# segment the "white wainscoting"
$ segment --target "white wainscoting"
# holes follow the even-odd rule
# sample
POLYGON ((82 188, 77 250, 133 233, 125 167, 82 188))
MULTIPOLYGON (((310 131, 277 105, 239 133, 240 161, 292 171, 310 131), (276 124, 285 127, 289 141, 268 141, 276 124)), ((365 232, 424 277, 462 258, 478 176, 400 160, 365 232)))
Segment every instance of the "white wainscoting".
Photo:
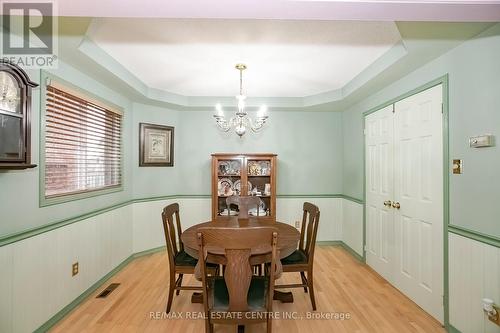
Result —
POLYGON ((361 256, 363 256, 363 205, 349 200, 343 199, 342 202, 342 241, 348 246, 361 256))
POLYGON ((287 223, 291 225, 295 225, 295 221, 301 221, 303 213, 302 208, 304 202, 308 201, 318 206, 320 210, 320 219, 317 237, 317 241, 337 241, 342 240, 342 198, 277 198, 277 215, 276 220, 287 223))
POLYGON ((133 204, 133 249, 134 253, 162 246, 165 246, 165 240, 161 215, 162 210, 165 206, 175 202, 179 203, 181 224, 183 230, 201 222, 211 220, 211 198, 181 198, 179 199, 173 199, 141 202, 133 204))
POLYGON ((482 306, 482 298, 492 298, 496 304, 500 304, 500 248, 479 242, 453 233, 449 233, 449 276, 450 324, 463 333, 500 333, 500 327, 490 322, 483 313, 482 306))
MULTIPOLYGON (((161 212, 164 206, 174 202, 179 202, 182 226, 184 230, 189 227, 203 221, 209 221, 211 218, 211 198, 182 198, 180 199, 151 201, 135 203, 133 205, 133 249, 134 253, 165 245, 165 241, 162 227, 161 216, 161 212)), ((301 221, 302 217, 302 205, 304 201, 309 201, 319 206, 321 211, 320 223, 318 232, 317 241, 329 241, 342 240, 342 202, 345 199, 337 198, 277 198, 277 220, 294 225, 295 221, 301 221)), ((362 240, 362 230, 361 235, 362 240)))
POLYGON ((0 248, 0 332, 31 332, 39 327, 132 254, 132 207, 128 205, 51 231, 4 246, 0 248), (72 263, 79 261, 79 274, 72 278, 72 263))
MULTIPOLYGON (((4 246, 0 248, 0 332, 31 332, 38 328, 126 259, 132 254, 151 249, 165 245, 161 219, 161 211, 164 206, 177 201, 180 205, 181 221, 184 229, 200 222, 210 220, 211 198, 178 198, 178 199, 138 202, 119 208, 4 246), (71 276, 72 263, 79 261, 80 272, 76 277, 71 276)), ((321 212, 317 241, 343 241, 361 255, 362 243, 362 205, 340 198, 277 198, 277 220, 293 225, 302 218, 302 205, 305 200, 319 205, 321 212), (343 234, 349 235, 345 240, 343 234)))

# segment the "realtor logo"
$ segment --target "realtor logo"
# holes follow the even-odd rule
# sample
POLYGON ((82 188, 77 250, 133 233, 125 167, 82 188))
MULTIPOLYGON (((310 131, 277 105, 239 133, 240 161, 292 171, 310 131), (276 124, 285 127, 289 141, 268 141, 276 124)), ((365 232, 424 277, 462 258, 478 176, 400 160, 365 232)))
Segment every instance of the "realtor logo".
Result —
POLYGON ((8 61, 26 68, 55 68, 57 64, 57 57, 56 53, 57 45, 57 32, 56 28, 57 18, 54 14, 54 4, 51 2, 18 2, 2 1, 2 30, 3 28, 1 47, 2 61, 8 61))

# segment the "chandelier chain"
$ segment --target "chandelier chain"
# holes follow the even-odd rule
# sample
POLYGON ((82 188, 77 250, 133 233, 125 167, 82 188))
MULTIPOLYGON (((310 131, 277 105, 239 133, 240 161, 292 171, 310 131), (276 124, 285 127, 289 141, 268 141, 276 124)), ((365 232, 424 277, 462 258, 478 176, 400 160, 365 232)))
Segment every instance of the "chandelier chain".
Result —
POLYGON ((242 84, 242 77, 243 69, 241 69, 243 68, 239 69, 240 73, 240 96, 243 95, 242 84))

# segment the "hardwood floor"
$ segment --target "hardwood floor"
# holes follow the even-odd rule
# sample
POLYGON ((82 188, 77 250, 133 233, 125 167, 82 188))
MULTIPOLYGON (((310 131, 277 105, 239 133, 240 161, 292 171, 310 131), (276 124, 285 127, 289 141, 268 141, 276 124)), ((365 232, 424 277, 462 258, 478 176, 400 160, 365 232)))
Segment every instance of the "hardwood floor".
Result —
MULTIPOLYGON (((287 312, 291 316, 303 316, 302 320, 283 319, 273 320, 273 332, 297 333, 302 332, 385 332, 445 332, 440 324, 368 267, 360 263, 341 247, 333 246, 318 246, 315 255, 315 290, 318 310, 312 313, 309 296, 300 289, 293 289, 295 303, 285 304, 275 301, 272 309, 280 315, 287 312), (308 314, 325 315, 332 316, 334 312, 349 315, 351 319, 320 319, 314 320, 306 318, 308 314)), ((168 286, 168 260, 165 252, 162 252, 136 259, 107 282, 95 293, 54 327, 51 332, 168 332, 197 333, 204 332, 204 319, 186 318, 188 314, 192 317, 202 315, 203 305, 190 303, 192 292, 184 291, 178 296, 174 296, 171 315, 178 315, 176 319, 165 317, 164 309, 166 305, 168 286), (122 284, 106 298, 100 300, 94 297, 108 285, 115 282, 122 284)), ((300 274, 286 273, 278 282, 283 283, 300 283, 300 274)), ((215 332, 236 332, 236 326, 216 325, 215 332)), ((265 331, 265 325, 251 325, 244 331, 249 333, 265 331)), ((185 276, 185 281, 192 284, 197 283, 192 276, 185 276)))

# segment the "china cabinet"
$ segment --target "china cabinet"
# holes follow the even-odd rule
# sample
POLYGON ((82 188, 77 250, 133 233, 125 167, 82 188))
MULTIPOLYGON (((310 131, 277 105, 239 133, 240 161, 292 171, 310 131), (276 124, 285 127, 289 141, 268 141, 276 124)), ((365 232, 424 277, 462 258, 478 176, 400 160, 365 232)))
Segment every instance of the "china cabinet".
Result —
POLYGON ((261 207, 257 210, 250 210, 249 215, 276 220, 276 178, 277 154, 267 153, 239 154, 237 153, 217 153, 212 155, 212 218, 215 219, 238 215, 238 210, 232 206, 229 210, 226 204, 226 198, 233 195, 240 196, 258 196, 261 200, 261 207))

